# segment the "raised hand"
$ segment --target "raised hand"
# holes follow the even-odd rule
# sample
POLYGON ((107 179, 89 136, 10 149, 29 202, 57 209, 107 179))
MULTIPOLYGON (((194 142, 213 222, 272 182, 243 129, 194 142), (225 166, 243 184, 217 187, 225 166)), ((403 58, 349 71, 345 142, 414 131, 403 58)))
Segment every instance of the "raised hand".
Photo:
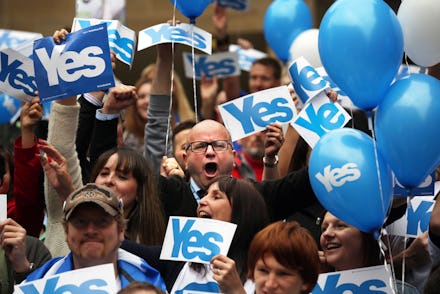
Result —
POLYGON ((40 140, 38 146, 41 152, 41 153, 37 155, 46 174, 48 180, 53 187, 57 192, 59 196, 61 201, 64 202, 67 197, 74 189, 72 183, 71 177, 69 173, 66 159, 51 145, 44 140, 40 140))
POLYGON ((123 109, 135 103, 138 97, 137 98, 136 87, 132 86, 121 84, 111 89, 106 100, 105 100, 102 112, 106 114, 114 114, 118 113, 123 109))

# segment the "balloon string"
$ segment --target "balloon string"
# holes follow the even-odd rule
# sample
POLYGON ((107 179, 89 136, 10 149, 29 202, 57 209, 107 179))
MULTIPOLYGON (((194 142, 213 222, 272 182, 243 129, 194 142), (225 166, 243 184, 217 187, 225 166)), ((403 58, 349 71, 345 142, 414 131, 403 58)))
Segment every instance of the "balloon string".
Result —
POLYGON ((190 25, 191 29, 191 37, 192 45, 191 43, 192 53, 192 63, 193 83, 193 92, 194 102, 195 118, 195 122, 198 123, 198 111, 197 96, 196 87, 195 68, 195 63, 194 36, 194 24, 192 24, 190 25))
POLYGON ((373 112, 374 111, 371 110, 367 111, 368 121, 369 128, 372 134, 374 151, 375 157, 375 162, 378 180, 380 196, 382 207, 382 212, 388 212, 388 206, 386 209, 385 206, 383 192, 383 190, 380 173, 380 169, 378 157, 377 145, 374 128, 373 125, 373 112))
MULTIPOLYGON (((402 288, 402 293, 404 293, 405 274, 405 270, 406 252, 405 252, 407 245, 407 234, 404 234, 404 243, 402 263, 402 276, 401 280, 402 284, 401 290, 402 288)), ((407 210, 408 212, 411 204, 410 199, 412 196, 412 189, 410 189, 409 192, 409 194, 407 198, 407 210)))
POLYGON ((380 231, 380 235, 378 239, 378 242, 381 254, 384 256, 384 264, 386 268, 387 272, 388 270, 387 264, 388 265, 390 265, 391 271, 391 279, 390 284, 394 294, 395 293, 397 292, 397 286, 395 274, 395 270, 393 262, 392 263, 393 258, 392 249, 390 240, 389 235, 385 228, 380 231), (387 250, 390 262, 389 264, 387 263, 386 252, 387 250), (384 236, 387 243, 386 245, 382 239, 382 236, 384 236))
MULTIPOLYGON (((170 103, 168 116, 167 125, 166 137, 165 144, 165 155, 169 155, 167 153, 169 140, 171 129, 172 110, 173 104, 173 96, 174 76, 174 65, 175 49, 175 45, 174 41, 171 42, 172 54, 171 72, 170 75, 171 82, 170 89, 170 103)), ((176 25, 176 17, 175 19, 176 13, 176 1, 178 0, 174 0, 173 16, 172 21, 172 26, 176 25)))

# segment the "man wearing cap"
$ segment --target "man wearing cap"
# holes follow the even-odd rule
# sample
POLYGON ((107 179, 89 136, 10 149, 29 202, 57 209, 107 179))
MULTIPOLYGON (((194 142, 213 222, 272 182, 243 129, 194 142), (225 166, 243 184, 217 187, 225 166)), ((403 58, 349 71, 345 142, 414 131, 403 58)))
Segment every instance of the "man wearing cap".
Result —
POLYGON ((69 195, 64 204, 64 228, 68 245, 71 252, 64 257, 53 258, 41 267, 28 276, 25 282, 36 280, 72 270, 109 263, 114 265, 116 280, 119 288, 123 288, 134 281, 147 282, 165 290, 165 286, 159 272, 150 266, 142 259, 124 250, 119 248, 124 237, 125 221, 123 217, 122 203, 118 199, 116 194, 108 188, 94 184, 88 184, 69 195))

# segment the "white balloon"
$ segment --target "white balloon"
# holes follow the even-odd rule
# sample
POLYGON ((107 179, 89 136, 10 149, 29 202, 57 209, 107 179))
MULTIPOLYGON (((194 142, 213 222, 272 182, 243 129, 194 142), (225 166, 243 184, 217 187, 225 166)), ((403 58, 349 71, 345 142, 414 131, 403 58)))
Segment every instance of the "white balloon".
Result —
POLYGON ((321 67, 322 63, 320 57, 318 47, 318 41, 319 29, 309 29, 299 34, 293 41, 291 45, 289 50, 290 56, 290 60, 294 60, 302 56, 315 68, 321 67))
POLYGON ((397 15, 403 31, 404 39, 404 49, 409 58, 418 65, 426 67, 434 65, 440 62, 440 34, 438 30, 440 27, 440 0, 404 0, 400 6, 397 15))

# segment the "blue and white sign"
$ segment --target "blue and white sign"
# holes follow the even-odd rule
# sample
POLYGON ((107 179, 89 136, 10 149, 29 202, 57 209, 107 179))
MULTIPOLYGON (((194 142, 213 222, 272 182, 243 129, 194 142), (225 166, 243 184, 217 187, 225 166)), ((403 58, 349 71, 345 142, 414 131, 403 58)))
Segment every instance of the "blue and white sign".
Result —
POLYGON ((108 39, 110 48, 116 55, 117 59, 131 66, 133 61, 134 55, 134 51, 136 39, 136 32, 128 28, 123 25, 117 20, 88 19, 78 18, 74 18, 72 27, 72 31, 76 31, 95 25, 103 23, 107 24, 108 39))
POLYGON ((251 68, 254 61, 267 56, 267 54, 261 51, 251 48, 253 49, 242 49, 239 45, 233 44, 232 43, 229 47, 229 51, 232 52, 237 52, 238 56, 238 60, 240 67, 240 69, 246 71, 250 71, 251 68))
POLYGON ((34 46, 34 65, 36 80, 41 101, 47 101, 59 99, 79 94, 107 89, 115 85, 112 68, 107 33, 107 25, 105 23, 89 27, 85 29, 66 35, 66 41, 59 45, 55 43, 52 37, 48 37, 35 41, 34 46))
POLYGON ((113 264, 106 264, 102 265, 89 267, 71 271, 22 284, 15 285, 14 294, 34 294, 57 293, 82 294, 84 293, 107 294, 113 294, 117 292, 115 276, 113 264))
POLYGON ((209 33, 193 25, 183 23, 173 26, 167 23, 163 23, 145 29, 139 32, 138 41, 138 46, 137 50, 140 51, 146 48, 154 46, 163 43, 178 43, 192 47, 193 47, 205 53, 210 54, 212 53, 212 35, 209 33))
POLYGON ((393 177, 394 183, 393 197, 399 196, 403 197, 414 196, 432 196, 436 194, 434 194, 435 174, 435 170, 434 172, 427 176, 423 182, 417 187, 412 189, 411 191, 411 195, 409 195, 409 190, 399 183, 398 179, 395 176, 393 177))
POLYGON ((346 93, 339 88, 339 86, 334 83, 328 75, 323 66, 322 67, 316 68, 316 70, 321 77, 328 82, 331 89, 335 91, 338 95, 337 100, 343 107, 353 108, 357 108, 353 103, 346 93))
POLYGON ((179 217, 170 217, 160 257, 160 259, 186 261, 209 264, 211 259, 216 255, 220 254, 227 255, 231 243, 236 229, 236 224, 210 219, 201 218, 179 217))
POLYGON ((5 194, 0 194, 0 221, 2 221, 6 219, 7 217, 7 195, 5 194))
POLYGON ((391 270, 389 266, 380 265, 378 266, 370 267, 322 274, 318 275, 318 281, 311 293, 314 294, 338 294, 347 293, 378 294, 394 294, 391 283, 392 279, 391 270))
POLYGON ((410 200, 410 204, 404 216, 398 220, 394 222, 386 228, 387 232, 391 235, 403 236, 410 237, 416 237, 422 234, 428 230, 430 218, 432 213, 433 208, 435 203, 434 196, 422 196, 418 197, 415 197, 410 200))
POLYGON ((216 0, 219 5, 219 6, 223 7, 228 8, 239 11, 247 11, 249 7, 249 1, 251 0, 216 0))
POLYGON ((4 94, 0 94, 0 124, 11 123, 13 123, 12 119, 14 118, 21 108, 21 104, 20 100, 14 98, 8 95, 3 93, 4 94))
POLYGON ((311 99, 323 91, 329 88, 329 85, 327 81, 323 79, 304 57, 299 57, 292 62, 288 69, 290 77, 296 93, 299 99, 305 104, 311 99))
POLYGON ((310 146, 313 148, 322 136, 331 131, 337 129, 344 127, 351 117, 339 104, 331 101, 323 91, 318 96, 314 97, 309 103, 305 105, 292 124, 291 124, 310 146))
POLYGON ((2 50, 6 48, 10 48, 15 49, 25 43, 31 41, 38 39, 43 37, 43 35, 39 33, 29 32, 24 31, 8 30, 0 29, 0 50, 2 50))
MULTIPOLYGON (((194 73, 196 79, 201 79, 203 74, 207 79, 211 79, 215 76, 220 78, 232 76, 236 76, 240 75, 240 69, 238 63, 238 58, 236 53, 225 52, 223 53, 218 53, 210 55, 202 55, 194 54, 194 73)), ((193 77, 193 61, 192 54, 184 51, 183 56, 183 62, 185 71, 185 75, 188 79, 193 77)))
POLYGON ((296 115, 296 109, 292 98, 286 86, 280 86, 250 94, 219 105, 220 114, 225 125, 231 135, 233 141, 237 140, 263 130, 271 123, 276 122, 283 124, 289 123, 295 119, 296 115))
POLYGON ((0 51, 0 91, 23 101, 29 101, 36 95, 34 95, 37 90, 37 86, 34 71, 32 59, 22 55, 14 50, 8 48, 0 51))

